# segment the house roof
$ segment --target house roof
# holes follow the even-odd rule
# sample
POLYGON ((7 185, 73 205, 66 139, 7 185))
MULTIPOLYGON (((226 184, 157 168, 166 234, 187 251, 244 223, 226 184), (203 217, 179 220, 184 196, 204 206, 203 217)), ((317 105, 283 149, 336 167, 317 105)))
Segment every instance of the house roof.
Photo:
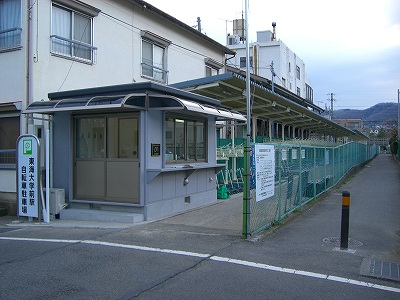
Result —
MULTIPOLYGON (((357 140, 363 138, 353 131, 327 119, 311 110, 315 105, 305 101, 299 103, 286 95, 282 95, 271 91, 266 85, 252 77, 251 80, 251 115, 261 119, 267 119, 276 122, 306 129, 323 134, 327 134, 336 137, 350 137, 357 140)), ((220 101, 223 107, 230 109, 246 114, 247 109, 246 90, 246 79, 243 75, 232 72, 223 74, 174 84, 172 86, 206 96, 214 98, 220 101)))
POLYGON ((132 3, 136 5, 141 7, 143 10, 156 15, 162 18, 171 23, 180 27, 184 30, 190 33, 195 35, 200 38, 222 50, 226 54, 235 55, 236 52, 221 44, 204 34, 190 26, 186 24, 172 16, 166 13, 152 5, 144 1, 138 0, 128 0, 132 3))

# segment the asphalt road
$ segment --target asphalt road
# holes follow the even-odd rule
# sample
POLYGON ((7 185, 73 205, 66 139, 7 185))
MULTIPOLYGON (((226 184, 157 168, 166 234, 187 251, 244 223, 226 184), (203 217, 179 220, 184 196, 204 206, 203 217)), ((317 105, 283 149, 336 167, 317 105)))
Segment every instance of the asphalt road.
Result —
POLYGON ((354 247, 353 252, 335 250, 335 246, 322 239, 340 236, 340 194, 334 191, 279 228, 249 240, 242 240, 238 231, 217 229, 195 221, 201 210, 156 222, 139 224, 128 228, 68 228, 32 226, 7 226, 4 217, 0 218, 0 262, 0 299, 221 299, 400 299, 400 281, 390 280, 360 275, 360 268, 364 259, 378 259, 400 263, 399 207, 400 170, 388 156, 380 156, 359 172, 342 187, 351 191, 352 199, 350 227, 350 238, 363 243, 354 247), (383 190, 387 190, 387 197, 379 198, 383 190))

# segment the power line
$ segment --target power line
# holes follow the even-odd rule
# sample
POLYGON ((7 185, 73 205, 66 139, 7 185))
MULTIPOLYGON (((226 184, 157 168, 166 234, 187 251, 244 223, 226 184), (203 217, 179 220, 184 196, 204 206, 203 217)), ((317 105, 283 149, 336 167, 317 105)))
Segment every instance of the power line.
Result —
MULTIPOLYGON (((106 13, 102 11, 100 13, 114 20, 122 23, 127 26, 138 30, 141 31, 142 29, 138 27, 124 21, 118 18, 106 13)), ((204 54, 191 49, 185 47, 180 45, 173 42, 171 42, 171 45, 173 45, 177 47, 185 50, 198 55, 202 56, 206 58, 207 56, 204 54)))

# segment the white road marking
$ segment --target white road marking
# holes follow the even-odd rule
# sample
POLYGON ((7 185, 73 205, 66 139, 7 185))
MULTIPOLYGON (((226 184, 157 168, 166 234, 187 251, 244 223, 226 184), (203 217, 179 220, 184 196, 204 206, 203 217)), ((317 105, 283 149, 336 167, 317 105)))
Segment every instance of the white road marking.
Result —
POLYGON ((386 286, 360 281, 347 278, 312 272, 281 267, 271 265, 236 259, 226 257, 214 256, 207 254, 175 250, 142 246, 134 245, 130 245, 90 240, 74 240, 52 239, 28 238, 6 237, 0 237, 0 240, 21 241, 41 242, 62 243, 68 243, 70 244, 77 243, 106 246, 144 251, 155 252, 179 255, 202 258, 208 258, 211 260, 226 263, 261 269, 309 277, 313 278, 322 279, 343 283, 360 286, 393 292, 400 293, 400 289, 388 286, 386 286))
POLYGON ((388 291, 400 293, 400 289, 392 287, 375 284, 346 278, 324 274, 305 271, 287 268, 280 267, 264 264, 247 261, 215 256, 211 256, 210 259, 216 261, 230 263, 245 266, 263 269, 280 272, 310 277, 329 280, 337 282, 344 283, 366 287, 388 291))

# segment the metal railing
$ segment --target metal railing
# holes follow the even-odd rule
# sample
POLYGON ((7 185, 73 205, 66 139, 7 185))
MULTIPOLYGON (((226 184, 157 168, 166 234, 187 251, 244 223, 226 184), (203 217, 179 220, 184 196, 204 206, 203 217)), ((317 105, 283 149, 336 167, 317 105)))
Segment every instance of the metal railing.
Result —
POLYGON ((51 35, 51 52, 54 54, 73 59, 79 61, 94 64, 96 63, 96 59, 97 47, 95 47, 86 43, 81 42, 74 40, 68 39, 55 35, 51 35))
POLYGON ((8 150, 0 150, 0 170, 3 169, 16 169, 16 150, 14 149, 10 149, 8 150))

